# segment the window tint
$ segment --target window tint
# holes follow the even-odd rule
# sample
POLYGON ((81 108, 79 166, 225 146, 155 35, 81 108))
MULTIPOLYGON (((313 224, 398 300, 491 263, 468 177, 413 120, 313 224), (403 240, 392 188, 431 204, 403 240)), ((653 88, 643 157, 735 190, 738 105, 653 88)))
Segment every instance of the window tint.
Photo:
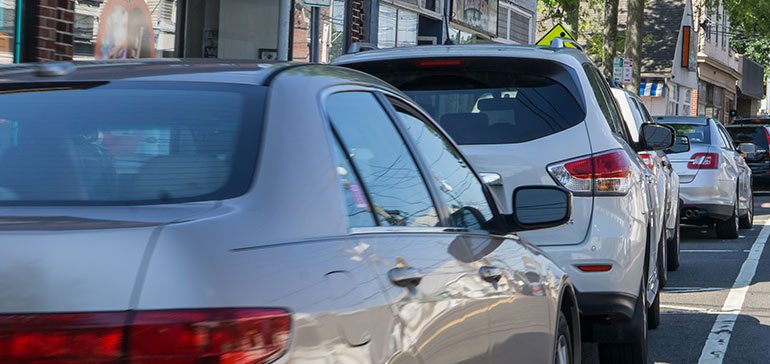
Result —
POLYGON ((606 83, 598 71, 593 66, 586 64, 584 68, 600 108, 612 131, 618 135, 625 138, 626 134, 622 124, 620 114, 614 102, 610 91, 606 83))
POLYGON ((379 224, 391 226, 435 226, 439 224, 438 216, 425 183, 406 145, 391 120, 374 95, 361 92, 346 92, 329 96, 326 106, 331 122, 362 181, 373 205, 372 208, 379 224))
POLYGON ((732 140, 729 135, 724 129, 725 128, 721 125, 717 124, 717 129, 719 133, 720 137, 722 141, 722 148, 729 150, 734 150, 732 143, 732 140))
POLYGON ((376 225, 370 207, 369 203, 356 173, 339 144, 335 141, 333 147, 335 156, 337 177, 343 194, 349 225, 351 227, 368 227, 376 225))
POLYGON ((116 205, 153 204, 233 198, 247 191, 253 177, 263 108, 264 88, 191 83, 117 83, 84 84, 67 88, 52 89, 34 85, 22 92, 3 94, 0 98, 0 161, 3 171, 0 175, 0 205, 116 205))
POLYGON ((429 169, 430 176, 438 187, 445 207, 450 215, 453 226, 471 229, 482 229, 493 216, 481 184, 457 151, 434 127, 417 118, 405 109, 397 109, 400 119, 417 146, 429 169))
POLYGON ((674 128, 677 136, 687 136, 691 144, 711 144, 710 131, 707 125, 686 124, 676 123, 671 123, 661 122, 661 124, 668 125, 674 128))
POLYGON ((761 149, 767 149, 768 144, 766 128, 761 126, 756 127, 734 127, 726 128, 732 138, 737 144, 746 143, 752 143, 761 149))
POLYGON ((560 132, 581 123, 585 118, 584 107, 576 96, 579 92, 571 75, 558 64, 544 60, 479 58, 459 58, 439 61, 425 60, 389 60, 386 64, 374 62, 354 65, 356 68, 377 76, 390 83, 406 93, 424 108, 458 144, 501 144, 527 142, 560 132))

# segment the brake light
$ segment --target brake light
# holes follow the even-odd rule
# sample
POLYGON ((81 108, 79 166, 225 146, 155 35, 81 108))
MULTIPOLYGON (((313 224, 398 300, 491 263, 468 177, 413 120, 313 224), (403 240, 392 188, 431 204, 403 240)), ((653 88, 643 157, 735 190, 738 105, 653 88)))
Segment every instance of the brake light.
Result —
MULTIPOLYGON (((763 127, 762 129, 763 129, 765 134, 766 140, 768 144, 769 147, 770 145, 770 131, 768 131, 768 129, 763 127)), ((770 155, 770 148, 768 148, 768 155, 770 155)))
POLYGON ((656 173, 656 170, 654 161, 653 157, 649 154, 645 152, 646 153, 640 153, 639 155, 642 160, 649 169, 655 173, 656 173))
POLYGON ((548 171, 555 180, 563 186, 576 194, 589 194, 593 192, 594 195, 611 195, 626 194, 631 187, 631 163, 626 153, 620 149, 575 160, 549 166, 548 171))
POLYGON ((209 310, 155 311, 110 313, 17 315, 0 316, 0 363, 20 363, 39 362, 47 364, 92 363, 128 363, 132 364, 167 363, 181 364, 194 363, 243 363, 256 364, 269 362, 285 353, 289 339, 291 318, 288 312, 280 309, 215 309, 209 310))
POLYGON ((415 62, 418 67, 452 67, 461 66, 465 63, 460 60, 423 60, 415 62))
POLYGON ((577 266, 578 269, 584 272, 607 272, 611 270, 612 269, 612 265, 581 265, 577 266))
POLYGON ((717 169, 718 165, 718 154, 714 153, 694 153, 690 161, 687 165, 689 169, 717 169))

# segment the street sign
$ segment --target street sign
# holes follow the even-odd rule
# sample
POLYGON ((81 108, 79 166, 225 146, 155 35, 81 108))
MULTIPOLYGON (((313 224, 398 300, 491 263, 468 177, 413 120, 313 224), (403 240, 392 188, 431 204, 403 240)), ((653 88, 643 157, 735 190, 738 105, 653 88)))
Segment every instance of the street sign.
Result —
MULTIPOLYGON (((555 38, 564 38, 576 41, 576 40, 564 27, 561 23, 558 23, 539 40, 535 45, 542 46, 549 46, 555 38)), ((568 43, 564 43, 566 47, 575 48, 574 46, 568 43)))
POLYGON ((323 7, 327 7, 331 6, 331 0, 304 0, 304 5, 308 6, 323 7))
POLYGON ((617 84, 621 84, 623 78, 624 62, 624 58, 622 57, 615 57, 613 61, 613 71, 612 73, 614 82, 617 84))
POLYGON ((625 58, 623 64, 623 72, 622 83, 625 84, 629 84, 632 82, 633 68, 633 62, 630 58, 625 58))

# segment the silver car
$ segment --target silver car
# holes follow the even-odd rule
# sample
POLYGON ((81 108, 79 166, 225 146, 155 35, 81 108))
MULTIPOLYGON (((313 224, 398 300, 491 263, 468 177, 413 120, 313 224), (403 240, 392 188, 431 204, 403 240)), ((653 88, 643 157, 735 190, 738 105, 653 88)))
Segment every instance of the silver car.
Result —
MULTIPOLYGON (((659 227, 663 230, 660 236, 666 240, 659 244, 663 263, 659 274, 663 287, 667 279, 666 271, 675 271, 679 268, 680 238, 679 193, 679 177, 673 168, 669 159, 664 151, 642 151, 638 153, 649 169, 650 177, 656 182, 650 185, 655 192, 650 194, 654 197, 655 207, 652 211, 659 227)), ((639 131, 644 124, 655 123, 645 106, 636 94, 617 88, 613 88, 612 92, 630 132, 631 139, 638 143, 640 139, 639 131)))
POLYGON ((2 84, 0 131, 0 320, 0 363, 59 362, 108 363, 116 362, 339 363, 572 363, 580 359, 580 325, 574 288, 564 272, 536 248, 510 232, 561 225, 570 218, 571 195, 560 187, 525 186, 512 193, 513 214, 501 216, 482 182, 436 124, 401 93, 376 79, 353 70, 314 65, 236 63, 219 60, 214 63, 178 61, 27 65, 0 69, 2 84))
POLYGON ((729 134, 719 122, 707 117, 657 117, 657 122, 675 127, 678 136, 685 136, 689 142, 689 151, 679 153, 675 151, 668 156, 680 178, 680 196, 682 200, 681 215, 683 223, 699 225, 714 225, 717 237, 724 239, 734 239, 738 237, 739 228, 751 228, 753 218, 753 196, 751 182, 751 170, 735 147, 729 134))

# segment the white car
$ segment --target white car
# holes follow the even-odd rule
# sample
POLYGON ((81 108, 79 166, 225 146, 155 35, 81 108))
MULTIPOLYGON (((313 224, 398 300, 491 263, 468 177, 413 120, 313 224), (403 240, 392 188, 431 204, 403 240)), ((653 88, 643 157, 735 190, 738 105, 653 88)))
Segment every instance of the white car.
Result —
MULTIPOLYGON (((680 244, 679 237, 679 177, 674 170, 665 152, 661 151, 643 151, 638 154, 648 167, 655 181, 651 186, 654 190, 654 203, 656 207, 653 211, 655 224, 658 228, 656 232, 660 242, 660 250, 663 264, 658 268, 663 287, 667 279, 667 271, 674 271, 678 269, 680 244)), ((619 88, 613 88, 613 94, 631 134, 631 138, 634 142, 639 143, 639 131, 642 125, 654 122, 647 109, 638 97, 632 93, 619 88)))
POLYGON ((678 136, 687 136, 691 148, 685 152, 674 151, 668 155, 681 179, 680 196, 683 202, 681 215, 683 223, 697 225, 714 226, 717 237, 723 239, 736 239, 739 235, 739 228, 751 228, 753 217, 753 195, 751 182, 752 172, 739 151, 735 147, 731 137, 719 121, 706 117, 689 117, 670 116, 656 118, 659 123, 673 126, 678 136))
POLYGON ((366 51, 340 57, 335 63, 375 75, 403 91, 430 113, 459 145, 476 170, 486 174, 486 179, 503 211, 511 211, 510 193, 522 185, 535 184, 561 185, 573 193, 573 215, 567 225, 522 234, 552 257, 571 277, 577 289, 584 339, 599 342, 600 357, 605 362, 646 363, 647 328, 657 326, 659 319, 658 241, 652 239, 653 221, 650 217, 646 168, 637 155, 638 151, 671 147, 674 136, 670 129, 656 124, 643 125, 643 143, 634 143, 615 103, 609 86, 591 60, 580 50, 566 47, 559 38, 549 47, 493 45, 431 46, 366 51), (653 135, 665 136, 656 140, 646 139, 653 135))

